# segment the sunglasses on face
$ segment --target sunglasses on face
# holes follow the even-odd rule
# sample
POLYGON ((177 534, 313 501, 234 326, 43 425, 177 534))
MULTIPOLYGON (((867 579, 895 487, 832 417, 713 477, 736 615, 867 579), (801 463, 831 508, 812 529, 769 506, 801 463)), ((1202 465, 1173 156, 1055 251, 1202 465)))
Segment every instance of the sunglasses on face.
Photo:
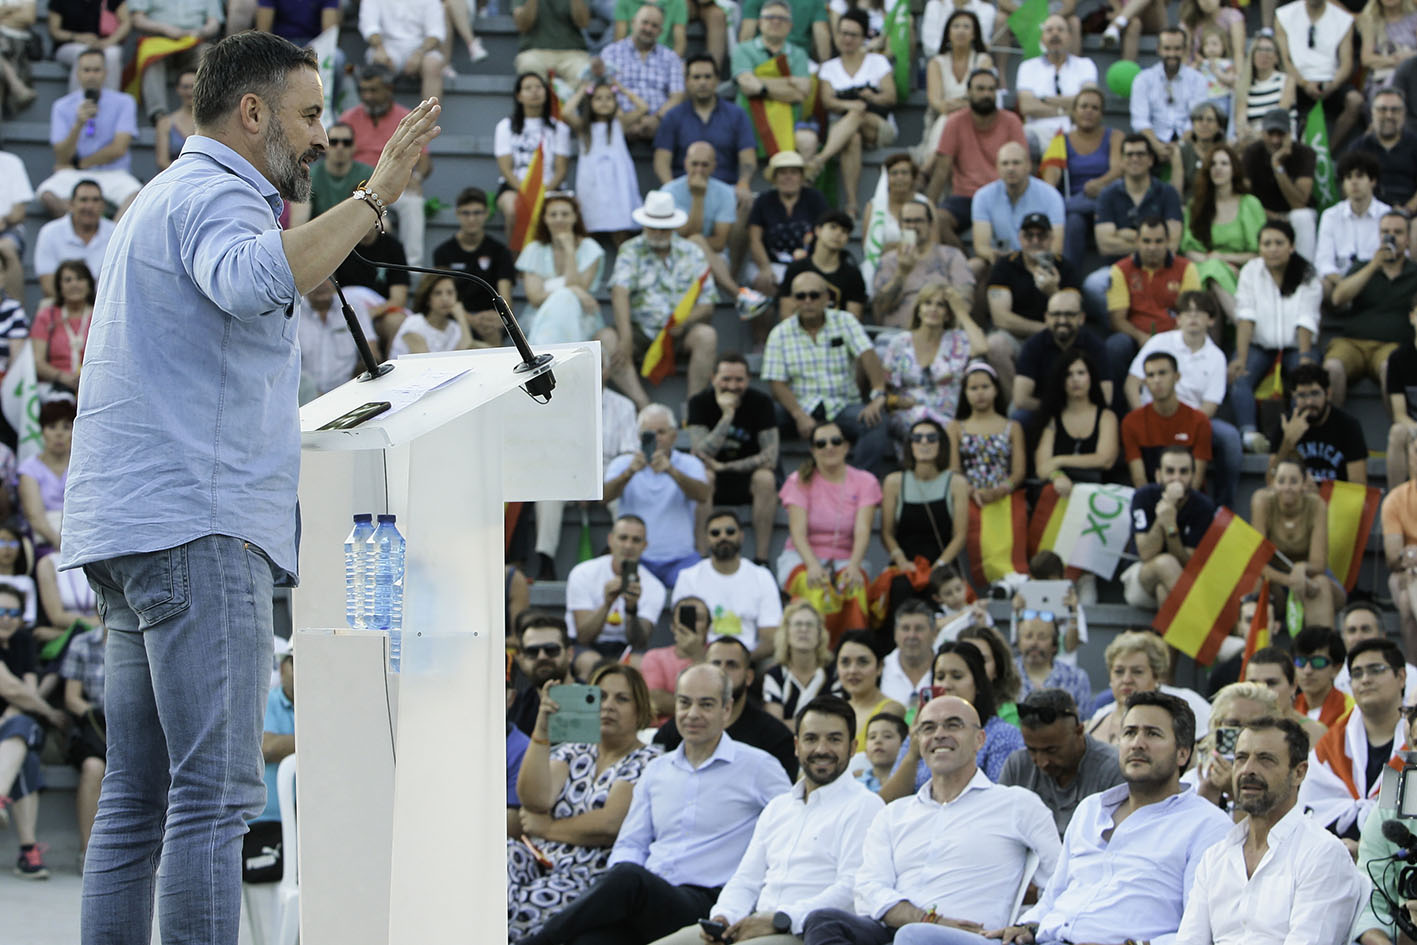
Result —
POLYGON ((329 138, 328 143, 330 147, 345 146, 353 146, 354 142, 353 138, 329 138))
POLYGON ((1297 656, 1294 660, 1294 666, 1301 669, 1307 666, 1317 670, 1325 669, 1331 666, 1333 662, 1330 658, 1322 656, 1308 656, 1310 657, 1297 656))
POLYGON ((1048 622, 1056 622, 1056 617, 1053 611, 1043 610, 1024 609, 1020 615, 1020 619, 1025 621, 1038 619, 1048 622))
POLYGON ((935 443, 939 441, 939 434, 935 432, 919 432, 911 434, 911 441, 915 443, 935 443))
POLYGON ((832 436, 832 437, 821 439, 817 439, 813 441, 813 447, 817 449, 840 446, 845 442, 844 437, 840 436, 832 436))
POLYGON ((797 301, 812 300, 816 300, 821 298, 823 294, 820 290, 804 291, 794 292, 793 296, 797 301))
POLYGON ((1035 721, 1042 725, 1049 725, 1062 718, 1077 718, 1077 714, 1072 711, 1063 710, 1061 711, 1049 706, 1032 706, 1024 704, 1018 704, 1017 709, 1021 720, 1035 721))
POLYGON ((726 537, 735 537, 738 533, 738 529, 732 526, 723 528, 709 528, 708 533, 709 537, 713 538, 726 537))
POLYGON ((24 611, 20 608, 0 608, 0 617, 9 618, 20 618, 24 611))
POLYGON ((522 647, 522 653, 527 656, 534 659, 538 658, 543 655, 549 658, 555 659, 560 656, 563 651, 562 645, 557 643, 550 643, 538 645, 527 645, 522 647))

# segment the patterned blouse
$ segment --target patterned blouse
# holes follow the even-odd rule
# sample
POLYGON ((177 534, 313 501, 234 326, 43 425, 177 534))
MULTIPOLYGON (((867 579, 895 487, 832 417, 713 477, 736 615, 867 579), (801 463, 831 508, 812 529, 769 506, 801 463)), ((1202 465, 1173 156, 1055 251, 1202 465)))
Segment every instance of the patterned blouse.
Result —
POLYGON ((921 365, 918 361, 911 332, 902 332, 890 335, 881 350, 881 358, 887 377, 886 387, 889 393, 904 394, 915 400, 915 405, 907 409, 890 413, 890 422, 893 433, 902 438, 911 426, 922 419, 931 418, 943 425, 952 419, 960 399, 964 370, 970 359, 970 345, 967 334, 960 328, 944 332, 935 359, 929 365, 921 365))
POLYGON ((960 441, 960 456, 963 473, 975 490, 1005 485, 1009 482, 1012 462, 1012 443, 1010 429, 1007 425, 1003 432, 995 434, 973 434, 962 431, 960 441))

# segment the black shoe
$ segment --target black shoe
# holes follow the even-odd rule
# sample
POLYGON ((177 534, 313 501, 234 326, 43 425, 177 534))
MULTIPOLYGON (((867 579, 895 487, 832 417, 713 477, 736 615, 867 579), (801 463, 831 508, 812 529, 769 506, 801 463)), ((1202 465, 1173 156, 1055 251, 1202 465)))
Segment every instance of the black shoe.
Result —
POLYGON ((47 879, 51 876, 42 859, 42 851, 39 845, 34 845, 26 850, 22 850, 13 873, 22 878, 40 880, 47 879))
POLYGON ((557 581, 557 576, 554 561, 544 553, 536 552, 538 569, 535 580, 542 581, 557 581))

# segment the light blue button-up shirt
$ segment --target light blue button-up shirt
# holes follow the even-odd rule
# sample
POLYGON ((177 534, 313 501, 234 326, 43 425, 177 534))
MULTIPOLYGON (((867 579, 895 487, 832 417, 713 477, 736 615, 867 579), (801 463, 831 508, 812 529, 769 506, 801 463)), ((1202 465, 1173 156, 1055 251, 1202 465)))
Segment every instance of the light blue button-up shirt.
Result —
POLYGON ((765 752, 734 740, 724 733, 711 757, 696 768, 687 760, 683 745, 650 763, 635 786, 633 798, 610 857, 609 866, 621 862, 637 863, 671 884, 720 888, 728 881, 743 858, 759 816, 768 801, 792 788, 780 762, 765 752))
POLYGON ((208 535, 221 534, 251 541, 292 578, 296 570, 295 511, 299 465, 297 292, 277 221, 283 205, 274 187, 245 159, 215 139, 190 135, 178 160, 144 188, 118 225, 108 247, 85 355, 66 494, 62 539, 63 567, 174 547, 208 535))

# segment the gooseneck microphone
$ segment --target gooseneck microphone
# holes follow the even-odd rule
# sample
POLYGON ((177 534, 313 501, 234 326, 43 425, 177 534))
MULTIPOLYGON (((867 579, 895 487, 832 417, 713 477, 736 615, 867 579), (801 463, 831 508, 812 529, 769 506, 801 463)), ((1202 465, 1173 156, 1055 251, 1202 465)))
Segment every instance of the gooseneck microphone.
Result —
MULTIPOLYGON (((352 252, 353 256, 372 267, 435 275, 472 281, 487 292, 502 322, 504 328, 523 360, 513 368, 515 374, 526 374, 542 368, 553 360, 553 354, 536 355, 532 350, 507 302, 491 283, 474 273, 445 269, 413 266, 369 259, 361 254, 357 246, 352 252)), ((379 364, 375 361, 366 337, 338 282, 330 276, 339 297, 343 315, 366 370, 357 380, 367 381, 388 373, 394 369, 392 361, 379 364)), ((556 384, 552 370, 544 370, 521 385, 523 390, 540 403, 548 403, 556 384)))

